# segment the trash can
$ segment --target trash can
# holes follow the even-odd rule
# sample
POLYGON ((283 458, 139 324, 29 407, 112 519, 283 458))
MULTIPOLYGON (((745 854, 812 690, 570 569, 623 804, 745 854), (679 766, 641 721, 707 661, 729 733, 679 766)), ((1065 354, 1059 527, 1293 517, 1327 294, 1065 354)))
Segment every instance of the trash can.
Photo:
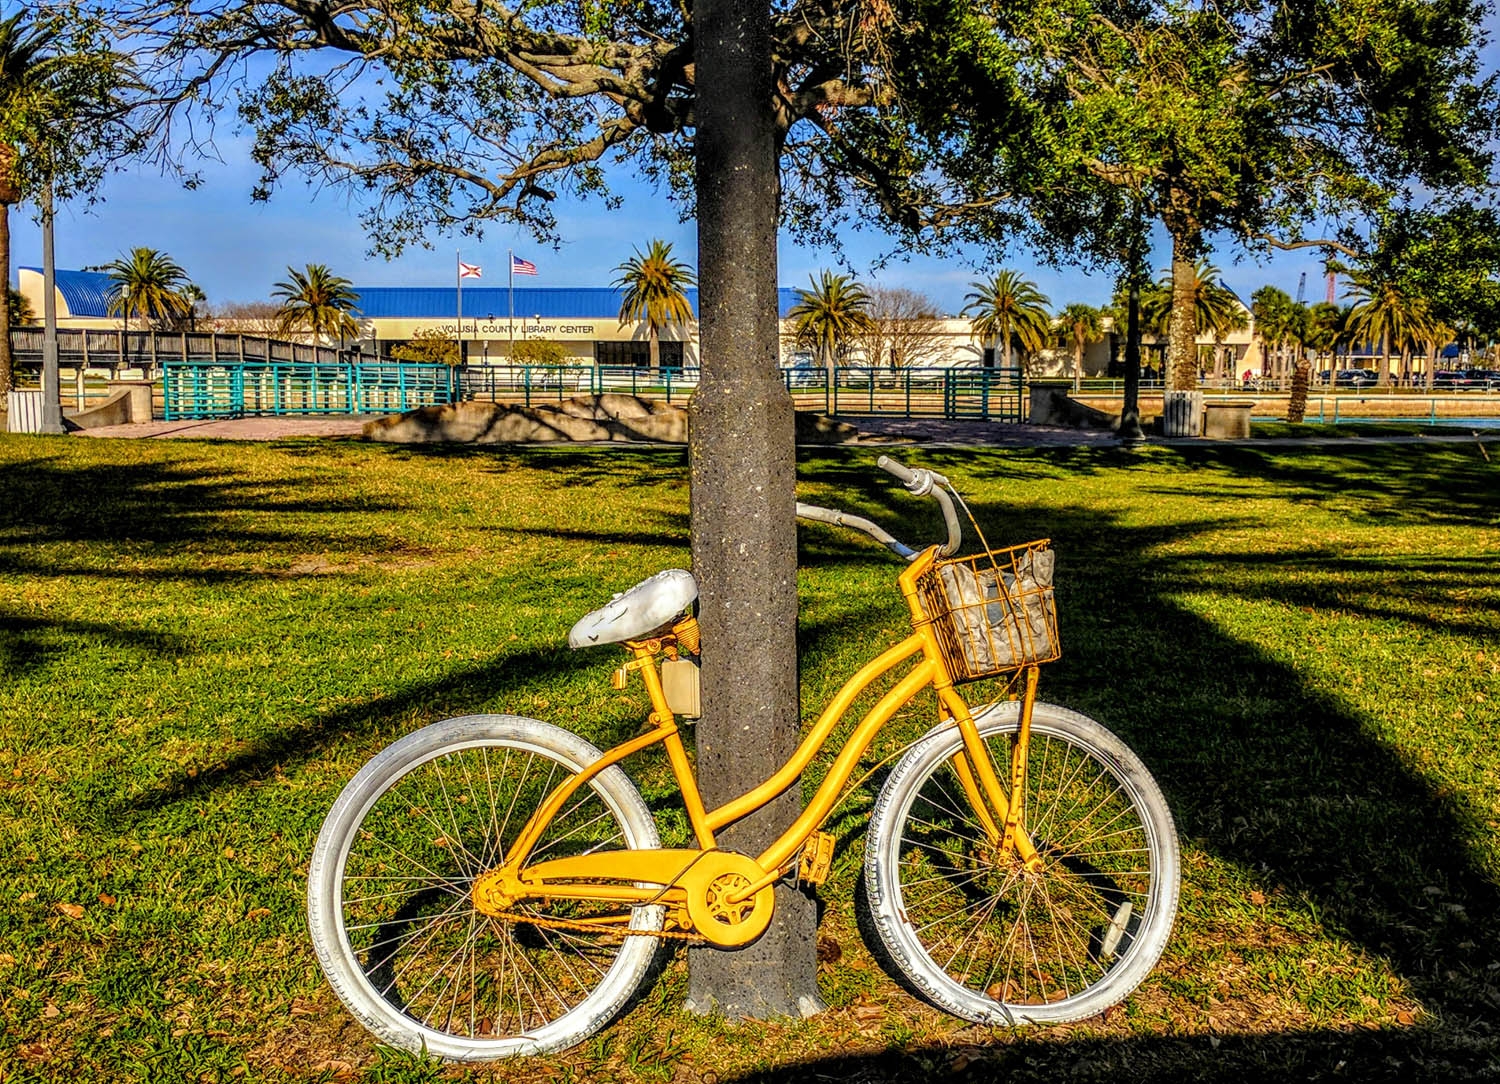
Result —
POLYGON ((1184 391, 1168 390, 1163 392, 1162 423, 1163 436, 1171 438, 1178 437, 1195 437, 1201 435, 1204 394, 1200 391, 1184 391))
POLYGON ((11 389, 8 394, 8 431, 14 433, 41 433, 44 403, 44 393, 40 390, 19 390, 11 389))

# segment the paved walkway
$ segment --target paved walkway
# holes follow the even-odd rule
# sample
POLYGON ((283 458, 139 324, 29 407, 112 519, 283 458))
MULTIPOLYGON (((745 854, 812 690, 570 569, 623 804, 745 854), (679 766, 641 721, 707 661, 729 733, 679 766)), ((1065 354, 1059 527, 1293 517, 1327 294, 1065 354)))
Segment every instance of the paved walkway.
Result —
POLYGON ((306 417, 260 417, 212 420, 159 421, 76 430, 74 436, 109 438, 209 439, 262 441, 302 437, 359 437, 364 424, 375 416, 357 416, 339 415, 306 417))
MULTIPOLYGON (((1112 432, 970 420, 845 417, 838 419, 859 429, 862 443, 919 443, 931 445, 1019 447, 1044 445, 1105 446, 1117 444, 1112 432)), ((193 421, 160 421, 76 431, 73 435, 94 438, 196 439, 258 441, 314 437, 357 438, 372 416, 272 417, 193 421)), ((1313 444, 1500 442, 1500 429, 1470 430, 1454 426, 1455 432, 1429 435, 1347 436, 1292 438, 1256 438, 1246 441, 1212 443, 1237 443, 1260 447, 1303 447, 1313 444)), ((1148 443, 1165 443, 1159 438, 1148 438, 1148 443)))

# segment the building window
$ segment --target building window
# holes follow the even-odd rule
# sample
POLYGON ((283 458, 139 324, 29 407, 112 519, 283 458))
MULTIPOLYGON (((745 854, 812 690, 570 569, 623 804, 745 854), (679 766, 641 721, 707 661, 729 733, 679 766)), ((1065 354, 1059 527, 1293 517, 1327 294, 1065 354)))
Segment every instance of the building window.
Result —
MULTIPOLYGON (((650 350, 648 341, 595 341, 595 358, 598 365, 606 367, 637 368, 642 369, 649 367, 650 350)), ((659 346, 660 367, 665 368, 681 368, 683 364, 683 343, 679 341, 660 341, 659 346)))
POLYGON ((649 365, 649 343, 634 341, 595 341, 595 356, 597 365, 611 367, 644 368, 649 365))

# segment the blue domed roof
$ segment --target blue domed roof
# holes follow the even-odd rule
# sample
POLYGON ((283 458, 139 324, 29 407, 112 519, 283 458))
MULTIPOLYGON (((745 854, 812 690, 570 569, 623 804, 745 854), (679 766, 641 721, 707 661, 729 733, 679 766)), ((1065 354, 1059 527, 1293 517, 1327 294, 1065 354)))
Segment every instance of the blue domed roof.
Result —
MULTIPOLYGON (((111 315, 108 310, 113 295, 115 284, 108 274, 100 272, 56 269, 54 273, 56 287, 68 311, 66 315, 74 317, 107 317, 111 315)), ((21 268, 42 275, 42 269, 35 267, 21 268)))

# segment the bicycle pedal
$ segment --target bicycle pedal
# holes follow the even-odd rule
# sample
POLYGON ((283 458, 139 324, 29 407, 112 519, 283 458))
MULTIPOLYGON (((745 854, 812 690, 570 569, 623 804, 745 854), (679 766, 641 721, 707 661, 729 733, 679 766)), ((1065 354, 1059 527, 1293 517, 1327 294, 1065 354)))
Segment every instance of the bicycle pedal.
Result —
POLYGON ((830 872, 834 851, 835 841, 832 834, 819 831, 814 833, 808 838, 800 855, 798 873, 799 880, 815 885, 820 885, 826 882, 830 872))

